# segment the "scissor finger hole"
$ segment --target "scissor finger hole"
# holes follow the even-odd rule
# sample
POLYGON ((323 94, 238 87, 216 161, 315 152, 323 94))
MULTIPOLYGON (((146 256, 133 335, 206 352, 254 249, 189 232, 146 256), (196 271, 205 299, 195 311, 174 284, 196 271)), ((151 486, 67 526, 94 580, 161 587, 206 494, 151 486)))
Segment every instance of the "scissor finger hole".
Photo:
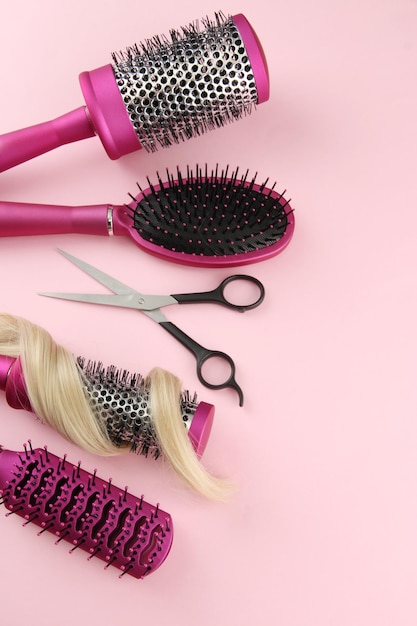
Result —
POLYGON ((235 280, 225 284, 223 291, 224 298, 231 304, 235 306, 246 306, 257 303, 262 297, 262 292, 261 288, 257 283, 247 280, 235 280))
POLYGON ((201 368, 201 375, 205 382, 214 387, 221 385, 230 380, 233 373, 232 365, 222 357, 218 356, 212 356, 205 360, 201 368))

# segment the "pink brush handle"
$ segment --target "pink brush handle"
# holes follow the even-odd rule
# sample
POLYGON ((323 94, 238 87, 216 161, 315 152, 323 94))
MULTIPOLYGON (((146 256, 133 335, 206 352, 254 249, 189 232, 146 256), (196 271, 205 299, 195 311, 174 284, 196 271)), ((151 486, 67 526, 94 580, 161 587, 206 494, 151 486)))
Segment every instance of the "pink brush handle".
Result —
POLYGON ((12 366, 16 360, 14 357, 2 356, 0 358, 0 390, 5 392, 8 381, 9 374, 11 370, 12 366))
POLYGON ((4 356, 0 356, 0 390, 5 391, 6 401, 13 409, 23 409, 29 411, 33 411, 27 393, 21 365, 20 358, 15 358, 4 356))
POLYGON ((4 171, 14 166, 29 160, 62 145, 95 136, 95 133, 87 116, 85 107, 81 107, 54 120, 5 134, 0 137, 0 171, 4 171))
POLYGON ((6 202, 0 202, 0 237, 73 233, 109 236, 109 230, 107 225, 108 213, 112 208, 108 205, 98 205, 75 207, 6 202))
POLYGON ((113 159, 142 148, 129 118, 114 77, 112 66, 108 65, 80 74, 79 79, 83 95, 87 106, 83 106, 54 120, 16 131, 0 136, 0 172, 8 169, 67 143, 71 143, 98 135, 109 157, 113 159))

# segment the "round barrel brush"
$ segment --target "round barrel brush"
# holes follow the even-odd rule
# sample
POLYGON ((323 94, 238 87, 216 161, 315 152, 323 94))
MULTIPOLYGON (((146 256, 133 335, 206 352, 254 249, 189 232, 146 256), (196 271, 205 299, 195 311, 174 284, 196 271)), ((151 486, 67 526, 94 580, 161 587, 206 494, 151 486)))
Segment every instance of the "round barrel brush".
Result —
POLYGON ((113 63, 80 74, 79 79, 85 105, 53 120, 0 136, 0 172, 62 145, 98 135, 109 157, 113 160, 142 148, 149 152, 180 142, 240 118, 251 112, 255 106, 269 99, 269 79, 266 61, 260 42, 246 18, 241 13, 229 18, 218 12, 212 20, 207 18, 178 30, 172 30, 169 37, 157 36, 112 55, 113 63))
POLYGON ((209 474, 200 461, 210 436, 215 409, 212 404, 197 401, 196 395, 182 389, 178 378, 165 370, 156 367, 145 377, 76 357, 56 343, 46 330, 22 318, 0 313, 0 390, 4 391, 7 404, 13 408, 31 411, 44 423, 50 426, 68 440, 91 453, 106 456, 119 455, 130 451, 154 458, 163 457, 183 481, 196 492, 215 500, 224 500, 229 490, 226 482, 209 474))

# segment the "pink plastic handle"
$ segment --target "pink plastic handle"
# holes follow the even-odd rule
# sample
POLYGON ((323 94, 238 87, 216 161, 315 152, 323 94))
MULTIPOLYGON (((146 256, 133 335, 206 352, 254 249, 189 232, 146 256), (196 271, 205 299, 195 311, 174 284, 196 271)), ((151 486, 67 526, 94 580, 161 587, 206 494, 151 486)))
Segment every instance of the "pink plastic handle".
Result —
POLYGON ((107 217, 110 205, 98 205, 75 207, 6 202, 0 202, 0 237, 8 237, 34 235, 59 234, 75 233, 108 236, 109 232, 107 225, 107 217))
POLYGON ((88 72, 81 73, 79 77, 80 86, 86 103, 90 119, 96 133, 99 137, 107 154, 111 159, 116 160, 122 156, 141 149, 141 145, 129 117, 118 87, 115 78, 112 66, 109 64, 88 72))
POLYGON ((63 145, 95 136, 93 128, 87 116, 86 109, 83 105, 75 110, 53 120, 5 134, 0 136, 0 172, 4 171, 63 145))
POLYGON ((8 382, 9 374, 11 370, 13 364, 15 363, 16 359, 12 357, 4 356, 0 356, 0 390, 5 392, 8 382))
POLYGON ((128 116, 114 77, 112 66, 108 64, 89 72, 83 72, 79 78, 82 91, 87 106, 83 106, 54 120, 46 122, 0 136, 0 172, 4 171, 65 144, 74 142, 98 135, 109 157, 115 159, 142 148, 128 116))
POLYGON ((20 358, 13 358, 5 356, 0 356, 0 390, 4 391, 7 403, 14 409, 23 409, 27 411, 32 412, 31 404, 27 392, 22 369, 20 358))

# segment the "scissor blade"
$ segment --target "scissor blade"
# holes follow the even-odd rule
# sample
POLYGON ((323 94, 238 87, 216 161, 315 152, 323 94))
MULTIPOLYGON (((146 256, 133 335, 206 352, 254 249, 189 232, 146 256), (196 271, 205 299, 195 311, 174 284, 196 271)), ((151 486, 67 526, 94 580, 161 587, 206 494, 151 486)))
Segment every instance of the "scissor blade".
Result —
POLYGON ((141 309, 141 306, 137 298, 133 295, 96 294, 71 293, 51 292, 41 292, 37 295, 53 298, 79 302, 128 308, 141 309))
POLYGON ((156 310, 161 306, 166 306, 177 302, 171 296, 145 296, 136 292, 130 293, 125 295, 105 294, 66 293, 64 292, 41 292, 37 295, 54 298, 85 303, 89 303, 136 309, 144 312, 148 312, 156 310))
POLYGON ((58 248, 58 251, 70 261, 77 266, 83 271, 105 286, 114 293, 121 295, 132 294, 135 290, 131 289, 130 287, 91 265, 58 248))
POLYGON ((146 304, 139 303, 135 295, 130 295, 94 294, 60 293, 59 292, 43 292, 37 294, 42 296, 84 303, 88 303, 113 306, 126 308, 130 308, 138 310, 158 324, 168 321, 160 309, 150 306, 146 309, 146 304))

